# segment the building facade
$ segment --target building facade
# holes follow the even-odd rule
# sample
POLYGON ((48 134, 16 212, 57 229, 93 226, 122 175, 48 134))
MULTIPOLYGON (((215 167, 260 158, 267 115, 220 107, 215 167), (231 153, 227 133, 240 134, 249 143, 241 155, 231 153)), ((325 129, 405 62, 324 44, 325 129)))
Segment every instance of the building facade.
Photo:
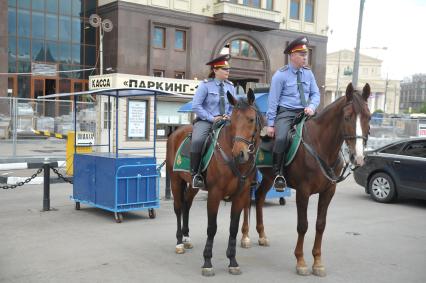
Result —
POLYGON ((232 69, 230 74, 231 80, 245 87, 248 82, 268 83, 274 71, 287 63, 283 51, 287 43, 300 34, 307 34, 311 43, 310 63, 317 77, 319 85, 324 85, 327 20, 328 1, 298 0, 219 1, 161 0, 135 0, 123 1, 99 0, 99 12, 102 18, 110 19, 116 26, 112 32, 104 37, 105 66, 111 67, 119 73, 153 76, 160 76, 169 78, 202 79, 208 75, 208 69, 204 63, 222 53, 229 52, 233 57, 231 63, 232 69))
MULTIPOLYGON (((389 114, 393 113, 395 114, 399 113, 400 89, 400 82, 397 80, 390 80, 387 78, 382 78, 382 61, 372 57, 360 54, 359 72, 358 83, 358 88, 362 88, 368 82, 372 92, 368 102, 371 113, 372 111, 381 110, 389 114)), ((352 71, 355 53, 350 50, 341 50, 339 51, 327 54, 326 88, 324 99, 324 105, 328 105, 336 99, 344 95, 347 86, 352 80, 352 71)))
POLYGON ((96 30, 88 26, 88 19, 90 15, 97 12, 97 0, 9 0, 0 2, 0 72, 4 74, 0 76, 0 96, 12 96, 26 98, 36 98, 47 94, 79 91, 87 89, 87 80, 89 75, 96 74, 97 54, 97 41, 96 30))
POLYGON ((401 99, 400 108, 401 112, 409 113, 413 113, 418 111, 426 102, 426 74, 417 74, 412 76, 412 79, 408 81, 403 81, 401 84, 401 99))

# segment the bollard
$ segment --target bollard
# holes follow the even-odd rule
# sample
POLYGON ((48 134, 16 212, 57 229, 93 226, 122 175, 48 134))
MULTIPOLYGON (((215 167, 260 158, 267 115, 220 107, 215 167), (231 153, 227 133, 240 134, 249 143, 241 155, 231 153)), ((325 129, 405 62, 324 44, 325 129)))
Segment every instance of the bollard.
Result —
POLYGON ((170 177, 167 170, 166 171, 166 178, 165 183, 166 181, 165 190, 165 197, 167 200, 171 199, 171 195, 170 182, 170 177))
POLYGON ((50 164, 49 162, 45 162, 43 165, 44 175, 44 180, 43 185, 44 183, 43 200, 43 211, 49 211, 50 209, 50 164))

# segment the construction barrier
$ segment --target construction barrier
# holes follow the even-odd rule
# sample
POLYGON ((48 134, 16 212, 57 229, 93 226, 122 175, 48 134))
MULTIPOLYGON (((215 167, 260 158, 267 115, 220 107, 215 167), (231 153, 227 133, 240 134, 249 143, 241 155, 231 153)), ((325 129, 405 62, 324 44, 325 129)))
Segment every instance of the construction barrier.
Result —
POLYGON ((51 132, 49 131, 45 131, 33 130, 33 133, 37 135, 40 135, 50 137, 54 137, 60 139, 66 139, 67 137, 67 135, 56 133, 51 132))

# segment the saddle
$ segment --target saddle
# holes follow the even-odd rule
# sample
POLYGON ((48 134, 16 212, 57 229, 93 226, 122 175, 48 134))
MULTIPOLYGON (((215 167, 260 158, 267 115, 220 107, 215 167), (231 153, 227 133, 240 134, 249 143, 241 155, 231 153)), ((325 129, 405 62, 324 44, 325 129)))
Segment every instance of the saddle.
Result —
MULTIPOLYGON (((290 127, 290 131, 288 133, 288 144, 285 150, 286 153, 284 162, 284 166, 288 166, 293 160, 296 154, 298 148, 301 142, 302 133, 304 124, 309 117, 301 113, 294 119, 290 127)), ((272 167, 272 152, 275 141, 276 140, 268 136, 261 136, 261 142, 256 158, 256 163, 257 167, 272 167)))
MULTIPOLYGON (((201 168, 201 172, 206 171, 209 163, 213 154, 220 132, 223 128, 228 122, 223 120, 214 124, 210 132, 203 145, 202 152, 201 168)), ((192 135, 192 131, 182 142, 179 147, 177 151, 173 167, 173 171, 179 171, 190 172, 190 154, 192 135)))

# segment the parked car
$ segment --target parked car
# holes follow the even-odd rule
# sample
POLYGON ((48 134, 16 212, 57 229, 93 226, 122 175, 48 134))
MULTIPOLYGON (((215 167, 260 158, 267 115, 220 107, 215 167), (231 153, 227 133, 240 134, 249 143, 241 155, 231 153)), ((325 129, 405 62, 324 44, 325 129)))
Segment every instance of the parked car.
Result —
POLYGON ((355 182, 364 187, 366 192, 376 201, 381 202, 390 202, 398 198, 411 198, 426 199, 426 138, 412 138, 398 141, 366 153, 365 164, 354 171, 355 182))

